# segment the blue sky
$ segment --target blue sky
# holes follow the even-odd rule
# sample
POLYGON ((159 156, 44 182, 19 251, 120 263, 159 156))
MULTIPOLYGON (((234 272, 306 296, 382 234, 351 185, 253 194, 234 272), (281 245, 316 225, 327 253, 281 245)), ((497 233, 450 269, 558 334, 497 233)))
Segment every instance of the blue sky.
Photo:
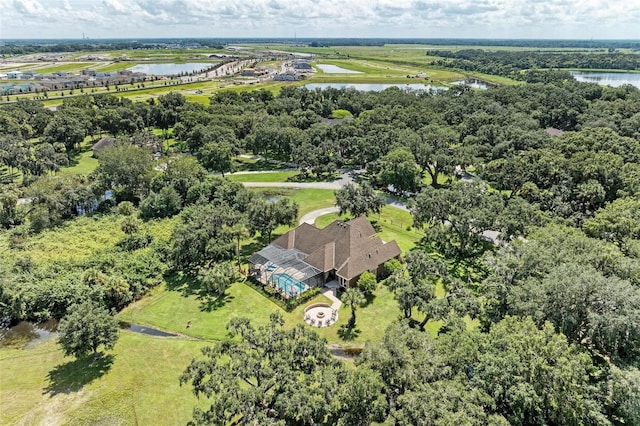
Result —
POLYGON ((0 0, 0 38, 81 38, 83 33, 92 38, 193 37, 294 37, 379 37, 531 38, 640 39, 640 0, 341 0, 48 0, 0 0))

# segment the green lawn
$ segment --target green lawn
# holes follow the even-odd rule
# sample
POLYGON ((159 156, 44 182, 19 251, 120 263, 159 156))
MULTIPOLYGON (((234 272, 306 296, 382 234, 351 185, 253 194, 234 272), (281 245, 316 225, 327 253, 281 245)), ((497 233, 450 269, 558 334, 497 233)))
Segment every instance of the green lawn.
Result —
POLYGON ((272 172, 241 174, 234 174, 226 175, 230 180, 238 182, 286 182, 290 178, 299 174, 299 171, 284 171, 282 172, 272 172))
MULTIPOLYGON (((262 295, 246 284, 236 283, 228 290, 225 299, 212 305, 195 294, 188 294, 186 284, 176 289, 170 289, 165 286, 155 289, 151 294, 129 306, 119 314, 119 318, 125 321, 151 326, 164 330, 178 332, 197 338, 208 340, 219 340, 228 337, 226 325, 230 319, 238 317, 247 317, 256 325, 267 324, 271 313, 276 311, 282 313, 287 328, 304 323, 304 308, 312 303, 321 302, 331 303, 328 299, 321 295, 289 312, 283 310, 269 299, 262 295), (185 328, 190 320, 191 328, 185 328)), ((344 305, 340 310, 337 324, 327 327, 314 329, 331 343, 346 344, 380 340, 387 326, 402 315, 392 294, 381 283, 371 304, 358 309, 357 314, 358 321, 356 331, 346 336, 342 332, 350 315, 350 310, 344 305)), ((428 326, 430 331, 437 330, 438 324, 428 326)), ((421 319, 418 313, 416 319, 421 319)))
MULTIPOLYGON (((438 184, 442 185, 453 180, 453 176, 446 175, 441 173, 442 174, 439 174, 437 178, 438 184)), ((425 185, 431 185, 433 181, 433 180, 430 174, 426 173, 423 179, 424 186, 425 185)))
POLYGON ((198 405, 205 406, 205 401, 199 401, 192 393, 189 387, 180 387, 179 376, 189 363, 207 343, 183 338, 159 338, 122 331, 117 346, 102 359, 90 366, 90 361, 77 361, 72 358, 65 358, 55 341, 48 341, 32 349, 14 349, 0 348, 0 425, 53 425, 57 424, 78 425, 128 425, 185 424, 191 417, 193 408, 198 405))
POLYGON ((94 171, 98 166, 98 160, 92 156, 94 152, 91 150, 92 142, 87 143, 89 144, 85 144, 79 153, 76 154, 71 158, 69 167, 66 167, 61 170, 61 173, 66 174, 74 174, 87 175, 94 171))
MULTIPOLYGON (((307 189, 285 188, 251 188, 252 191, 263 194, 268 197, 272 197, 287 198, 298 203, 299 207, 298 219, 304 215, 312 211, 333 206, 335 205, 335 196, 333 190, 321 189, 307 189)), ((275 233, 281 234, 287 231, 290 227, 279 227, 275 233)))
POLYGON ((55 65, 46 66, 41 68, 33 68, 33 70, 41 74, 46 74, 56 72, 71 72, 76 73, 85 68, 90 68, 95 65, 93 62, 75 62, 71 63, 66 63, 55 65))

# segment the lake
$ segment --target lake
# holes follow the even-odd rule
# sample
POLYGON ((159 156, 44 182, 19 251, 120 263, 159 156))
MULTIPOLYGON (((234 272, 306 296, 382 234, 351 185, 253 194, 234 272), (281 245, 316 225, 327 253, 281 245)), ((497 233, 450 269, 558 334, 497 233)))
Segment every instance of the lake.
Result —
POLYGON ((139 64, 127 69, 134 72, 140 72, 153 75, 176 75, 184 73, 189 73, 198 72, 202 70, 207 69, 215 65, 215 63, 183 63, 179 64, 173 63, 162 63, 158 64, 139 64))
POLYGON ((346 69, 338 66, 327 64, 317 64, 316 66, 321 69, 324 73, 333 73, 354 74, 361 74, 362 72, 346 69))
POLYGON ((602 85, 606 85, 614 87, 618 87, 627 84, 640 88, 640 73, 618 72, 575 71, 574 71, 570 73, 575 77, 577 81, 595 83, 602 85))
POLYGON ((477 89, 485 90, 489 88, 491 86, 485 82, 481 80, 473 79, 468 79, 466 80, 455 81, 451 84, 458 85, 464 85, 477 89))
POLYGON ((434 91, 443 90, 447 88, 430 85, 420 84, 390 84, 368 83, 311 83, 303 86, 310 90, 332 88, 339 89, 352 88, 361 91, 381 91, 393 87, 397 87, 404 90, 423 91, 436 90, 434 91))

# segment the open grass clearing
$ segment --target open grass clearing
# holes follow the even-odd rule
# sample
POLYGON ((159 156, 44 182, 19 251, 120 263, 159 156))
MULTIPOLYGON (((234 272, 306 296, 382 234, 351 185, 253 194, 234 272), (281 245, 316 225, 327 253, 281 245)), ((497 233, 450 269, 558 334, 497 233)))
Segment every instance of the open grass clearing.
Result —
MULTIPOLYGON (((333 190, 321 189, 275 188, 251 188, 252 192, 260 193, 267 197, 286 198, 298 203, 299 207, 298 219, 309 212, 324 208, 330 207, 335 205, 335 195, 333 190)), ((274 235, 278 234, 282 234, 288 231, 291 227, 284 227, 280 226, 274 231, 274 235)))
MULTIPOLYGON (((231 318, 248 317, 254 325, 268 324, 270 313, 280 312, 285 320, 285 327, 289 328, 299 324, 304 324, 304 308, 310 304, 320 302, 331 303, 324 296, 320 295, 290 312, 286 312, 266 297, 262 295, 246 284, 236 283, 229 288, 225 297, 218 301, 209 304, 195 294, 187 291, 189 284, 184 284, 178 288, 160 287, 141 300, 134 303, 120 313, 119 318, 126 321, 155 327, 168 331, 172 331, 207 340, 219 340, 229 337, 225 326, 231 318), (192 327, 185 327, 190 320, 192 327)), ((338 322, 330 327, 312 328, 331 343, 347 345, 351 343, 364 343, 368 341, 379 341, 390 324, 401 316, 397 303, 384 285, 379 284, 376 295, 369 304, 357 310, 357 326, 350 334, 344 334, 351 310, 345 305, 339 310, 338 322)), ((430 332, 436 332, 439 326, 436 322, 428 327, 430 332)), ((416 313, 416 320, 422 320, 420 314, 416 313)))
POLYGON ((113 425, 136 424, 144 425, 165 424, 185 424, 191 417, 193 407, 206 405, 204 400, 198 400, 192 393, 189 386, 179 386, 179 376, 193 358, 206 343, 182 338, 160 338, 122 331, 115 349, 91 366, 89 360, 76 361, 72 358, 65 358, 55 341, 49 341, 31 349, 10 349, 0 348, 0 424, 7 425, 77 425, 96 424, 113 425))
POLYGON ((91 148, 93 142, 91 141, 82 145, 81 151, 74 154, 70 160, 69 167, 61 168, 61 174, 87 175, 94 171, 98 166, 98 159, 93 157, 93 152, 91 148))
POLYGON ((45 74, 57 72, 78 72, 83 69, 90 68, 96 64, 93 62, 74 62, 70 63, 65 63, 53 65, 53 64, 49 65, 39 68, 33 68, 33 70, 41 74, 45 74))

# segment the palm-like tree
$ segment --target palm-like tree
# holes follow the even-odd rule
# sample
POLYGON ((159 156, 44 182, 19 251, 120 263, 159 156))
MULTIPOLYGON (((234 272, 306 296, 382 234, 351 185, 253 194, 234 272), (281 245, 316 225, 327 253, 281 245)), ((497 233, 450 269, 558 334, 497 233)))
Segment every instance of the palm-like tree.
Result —
POLYGON ((244 222, 238 222, 233 225, 227 228, 229 233, 235 238, 237 243, 236 250, 236 255, 237 259, 238 269, 241 270, 241 262, 240 253, 241 243, 242 239, 246 238, 250 236, 247 226, 244 222))
POLYGON ((350 288, 343 294, 342 298, 342 302, 346 304, 350 307, 351 311, 351 317, 349 321, 349 327, 355 326, 356 322, 356 311, 357 307, 364 305, 366 299, 362 291, 357 288, 350 288))

